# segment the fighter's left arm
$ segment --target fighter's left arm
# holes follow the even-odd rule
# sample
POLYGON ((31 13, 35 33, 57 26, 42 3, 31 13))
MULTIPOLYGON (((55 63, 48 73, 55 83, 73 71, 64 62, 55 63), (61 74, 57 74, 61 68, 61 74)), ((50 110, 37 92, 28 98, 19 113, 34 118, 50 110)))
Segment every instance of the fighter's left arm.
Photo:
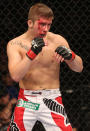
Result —
MULTIPOLYGON (((83 68, 83 62, 81 57, 76 54, 76 53, 71 50, 67 41, 63 38, 62 38, 60 42, 60 43, 64 43, 62 44, 61 44, 56 48, 55 53, 56 53, 55 56, 58 63, 61 62, 65 61, 65 62, 69 67, 70 69, 76 72, 82 72, 83 68)), ((58 39, 59 41, 59 38, 58 39)))
POLYGON ((70 68, 72 70, 76 72, 82 72, 83 68, 83 63, 81 57, 75 54, 75 58, 72 60, 64 60, 70 68))
POLYGON ((71 49, 66 47, 67 46, 61 46, 57 47, 55 51, 56 53, 56 57, 58 60, 58 62, 62 62, 65 61, 71 70, 75 71, 76 72, 81 72, 83 69, 83 63, 81 57, 75 54, 71 49))

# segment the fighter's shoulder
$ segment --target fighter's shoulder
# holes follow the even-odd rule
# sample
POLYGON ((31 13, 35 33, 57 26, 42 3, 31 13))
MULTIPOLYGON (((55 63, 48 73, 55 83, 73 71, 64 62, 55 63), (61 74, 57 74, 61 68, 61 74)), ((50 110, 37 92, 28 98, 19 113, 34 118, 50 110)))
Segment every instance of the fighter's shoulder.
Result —
POLYGON ((19 43, 19 37, 17 37, 15 38, 10 40, 7 44, 7 54, 9 54, 13 52, 13 53, 18 52, 20 51, 18 50, 20 50, 18 45, 19 43))
POLYGON ((10 40, 7 44, 7 50, 14 51, 12 50, 16 51, 19 51, 22 43, 22 35, 21 35, 19 36, 18 36, 10 40))
POLYGON ((64 45, 65 46, 66 45, 67 47, 68 43, 66 39, 64 39, 66 38, 61 35, 50 32, 49 31, 48 35, 51 40, 55 43, 58 43, 60 45, 64 45))
POLYGON ((8 42, 8 45, 17 45, 20 41, 20 36, 17 37, 12 39, 8 42))

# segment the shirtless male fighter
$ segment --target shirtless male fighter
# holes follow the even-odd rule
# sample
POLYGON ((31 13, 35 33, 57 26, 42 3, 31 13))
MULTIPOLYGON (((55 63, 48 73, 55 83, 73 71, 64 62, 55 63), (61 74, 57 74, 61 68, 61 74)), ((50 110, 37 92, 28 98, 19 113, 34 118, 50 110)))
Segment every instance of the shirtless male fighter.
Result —
POLYGON ((18 102, 11 120, 10 126, 9 126, 8 130, 27 131, 31 131, 34 125, 37 120, 41 121, 46 131, 72 131, 72 128, 69 122, 63 105, 62 102, 61 94, 59 89, 60 85, 59 79, 60 63, 61 62, 65 61, 67 65, 68 65, 70 69, 76 72, 81 72, 83 68, 82 59, 71 50, 69 46, 67 41, 61 36, 60 35, 49 32, 50 27, 52 23, 53 17, 54 19, 53 11, 46 5, 41 3, 37 3, 30 8, 28 16, 28 31, 23 34, 19 36, 8 42, 7 49, 8 61, 8 65, 9 71, 11 76, 14 81, 19 82, 20 89, 18 98, 18 102))

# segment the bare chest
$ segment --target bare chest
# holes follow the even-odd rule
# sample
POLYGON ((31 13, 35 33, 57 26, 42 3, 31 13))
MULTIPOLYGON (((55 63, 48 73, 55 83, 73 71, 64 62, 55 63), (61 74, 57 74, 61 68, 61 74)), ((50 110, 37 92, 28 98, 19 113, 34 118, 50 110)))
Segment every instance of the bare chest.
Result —
POLYGON ((49 66, 50 64, 54 63, 54 57, 55 47, 53 46, 48 46, 44 47, 36 59, 37 61, 41 63, 45 66, 49 66))
MULTIPOLYGON (((55 53, 56 46, 54 45, 50 45, 52 44, 48 45, 42 48, 42 50, 36 57, 32 62, 32 65, 35 65, 33 64, 40 66, 46 66, 44 67, 50 66, 50 65, 55 63, 54 53, 55 53)), ((27 52, 30 48, 29 46, 23 45, 21 49, 20 50, 20 54, 22 58, 23 60, 24 58, 25 57, 27 52)))

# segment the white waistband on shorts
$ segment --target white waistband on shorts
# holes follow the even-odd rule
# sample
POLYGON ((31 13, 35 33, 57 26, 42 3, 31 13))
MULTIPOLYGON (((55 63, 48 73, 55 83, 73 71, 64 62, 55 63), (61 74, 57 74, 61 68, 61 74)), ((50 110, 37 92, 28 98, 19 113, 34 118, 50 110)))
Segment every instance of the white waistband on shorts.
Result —
MULTIPOLYGON (((56 89, 50 89, 36 90, 29 90, 19 89, 22 90, 23 90, 24 95, 44 95, 57 94, 59 93, 61 95, 60 89, 58 88, 56 89)), ((21 91, 21 92, 22 92, 23 91, 21 91)))

